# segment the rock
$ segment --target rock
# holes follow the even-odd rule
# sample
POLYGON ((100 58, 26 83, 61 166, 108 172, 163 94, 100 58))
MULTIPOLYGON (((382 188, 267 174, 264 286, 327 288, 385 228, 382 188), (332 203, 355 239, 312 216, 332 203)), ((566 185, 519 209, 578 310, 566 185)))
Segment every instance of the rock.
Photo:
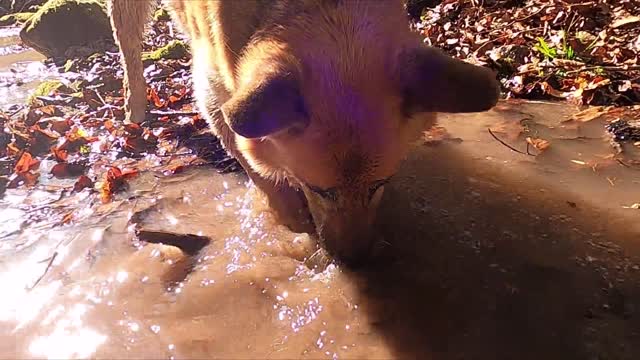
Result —
POLYGON ((49 81, 45 81, 40 84, 33 92, 29 98, 28 103, 33 103, 37 97, 46 96, 50 96, 54 92, 70 93, 74 91, 60 81, 54 80, 49 81))
POLYGON ((113 41, 112 31, 104 0, 50 0, 41 7, 25 24, 20 34, 21 40, 28 46, 49 57, 64 57, 67 50, 72 47, 83 46, 88 46, 93 43, 103 41, 113 41))
POLYGON ((156 50, 151 52, 147 52, 142 54, 142 58, 143 62, 148 63, 153 61, 157 61, 161 59, 181 59, 188 56, 189 52, 183 41, 173 40, 165 46, 156 50))
POLYGON ((5 15, 1 17, 0 18, 0 26, 9 26, 17 24, 22 24, 28 21, 34 14, 35 13, 30 12, 26 12, 24 13, 17 13, 5 15))

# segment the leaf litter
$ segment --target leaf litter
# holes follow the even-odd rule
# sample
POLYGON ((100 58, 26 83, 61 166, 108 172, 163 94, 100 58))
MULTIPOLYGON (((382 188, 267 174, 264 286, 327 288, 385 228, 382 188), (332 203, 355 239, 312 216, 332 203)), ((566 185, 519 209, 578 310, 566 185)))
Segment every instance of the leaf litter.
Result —
POLYGON ((414 28, 425 37, 425 43, 442 48, 452 56, 496 70, 505 92, 509 98, 536 99, 559 99, 582 105, 632 105, 640 102, 640 2, 636 0, 588 0, 570 2, 546 0, 486 0, 481 2, 454 0, 409 0, 409 12, 415 20, 414 28))
MULTIPOLYGON (((47 59, 45 65, 57 67, 62 75, 62 84, 43 96, 33 96, 25 106, 14 106, 0 113, 0 165, 0 198, 9 189, 50 189, 65 194, 88 192, 96 205, 111 203, 121 192, 126 191, 128 182, 142 172, 152 171, 160 176, 167 176, 182 172, 193 166, 209 165, 221 172, 241 171, 236 161, 228 156, 215 136, 208 131, 208 125, 195 109, 193 95, 190 53, 185 53, 165 59, 145 60, 145 76, 148 82, 148 110, 146 120, 140 124, 124 124, 123 72, 118 51, 93 53, 89 55, 70 59, 47 59), (62 188, 49 185, 51 178, 61 180, 62 188)), ((157 20, 145 31, 144 51, 154 51, 180 39, 178 34, 173 34, 169 21, 157 20)), ((60 209, 59 224, 69 224, 75 220, 71 212, 60 209)))
MULTIPOLYGON (((47 187, 41 182, 47 176, 70 181, 63 192, 72 193, 87 191, 100 203, 113 201, 118 192, 125 190, 127 182, 141 172, 150 170, 163 176, 177 174, 192 166, 211 165, 221 172, 241 171, 238 163, 228 156, 194 106, 190 55, 186 53, 161 60, 146 59, 144 75, 149 84, 147 94, 149 110, 145 121, 139 125, 124 123, 122 83, 123 74, 117 49, 112 45, 111 50, 71 59, 48 59, 47 66, 56 66, 63 75, 63 84, 44 96, 33 97, 27 106, 14 106, 0 115, 0 183, 0 197, 9 189, 47 187), (42 161, 52 161, 56 164, 45 172, 39 166, 42 161)), ((508 98, 533 100, 558 99, 584 105, 600 105, 573 116, 566 121, 585 122, 605 116, 613 125, 607 128, 616 139, 635 139, 636 125, 621 113, 620 106, 640 103, 640 27, 637 19, 640 13, 638 0, 607 1, 601 0, 568 3, 546 0, 486 0, 482 2, 449 0, 421 0, 419 9, 408 9, 416 20, 412 26, 424 36, 425 43, 442 48, 452 56, 495 69, 508 98)), ((515 120, 494 125, 489 131, 494 137, 503 136, 509 141, 523 140, 527 147, 526 152, 509 147, 530 156, 529 146, 541 153, 550 147, 550 141, 529 134, 519 121, 515 120)), ((144 51, 151 52, 181 39, 171 28, 169 21, 162 19, 154 22, 145 32, 144 51)), ((437 128, 423 136, 426 144, 453 140, 446 130, 437 128)))

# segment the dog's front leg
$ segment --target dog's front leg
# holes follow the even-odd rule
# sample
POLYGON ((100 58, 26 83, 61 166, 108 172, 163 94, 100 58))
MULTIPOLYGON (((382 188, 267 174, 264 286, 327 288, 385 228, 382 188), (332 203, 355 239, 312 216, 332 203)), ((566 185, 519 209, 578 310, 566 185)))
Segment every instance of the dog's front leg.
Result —
POLYGON ((123 82, 125 102, 126 121, 136 123, 144 122, 147 103, 146 94, 146 82, 143 73, 143 65, 141 57, 144 26, 150 15, 152 1, 146 0, 111 0, 109 4, 109 11, 115 39, 120 49, 122 57, 122 63, 124 70, 124 78, 123 82))

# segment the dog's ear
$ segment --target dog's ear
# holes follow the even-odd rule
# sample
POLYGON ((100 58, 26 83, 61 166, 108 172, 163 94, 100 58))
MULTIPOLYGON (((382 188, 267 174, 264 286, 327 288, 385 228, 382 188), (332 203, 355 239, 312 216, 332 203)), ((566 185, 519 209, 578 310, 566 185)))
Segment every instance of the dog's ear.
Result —
POLYGON ((492 70, 467 63, 453 58, 436 48, 421 45, 401 52, 397 71, 406 112, 410 114, 420 112, 435 112, 456 113, 477 112, 486 111, 496 105, 500 94, 500 86, 492 70))
POLYGON ((294 126, 302 127, 307 125, 309 120, 304 99, 300 91, 299 81, 289 73, 275 73, 255 80, 243 87, 228 101, 221 108, 225 120, 232 130, 241 136, 248 138, 256 138, 265 137, 294 126))

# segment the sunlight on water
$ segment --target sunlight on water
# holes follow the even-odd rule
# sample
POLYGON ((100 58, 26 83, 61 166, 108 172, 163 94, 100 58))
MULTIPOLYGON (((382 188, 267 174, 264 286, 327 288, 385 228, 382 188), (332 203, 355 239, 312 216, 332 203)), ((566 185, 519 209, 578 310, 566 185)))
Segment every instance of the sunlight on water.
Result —
POLYGON ((24 212, 18 209, 12 208, 7 208, 3 209, 0 209, 0 237, 6 236, 19 230, 21 226, 21 222, 24 212))
MULTIPOLYGON (((33 356, 44 357, 49 359, 78 358, 86 358, 92 355, 98 347, 106 341, 107 337, 90 328, 84 326, 82 318, 87 311, 87 306, 83 304, 77 304, 64 314, 62 318, 57 321, 54 330, 50 335, 37 337, 30 345, 29 350, 33 356)), ((62 314, 63 310, 58 310, 53 316, 62 314)))

